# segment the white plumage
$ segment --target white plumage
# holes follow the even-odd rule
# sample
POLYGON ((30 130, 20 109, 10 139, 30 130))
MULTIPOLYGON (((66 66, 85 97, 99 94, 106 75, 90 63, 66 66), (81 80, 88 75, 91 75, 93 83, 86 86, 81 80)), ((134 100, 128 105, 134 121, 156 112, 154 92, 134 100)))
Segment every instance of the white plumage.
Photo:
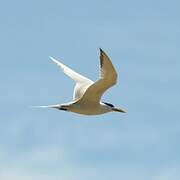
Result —
POLYGON ((117 83, 117 74, 115 69, 111 61, 104 51, 100 48, 100 75, 99 79, 95 82, 89 79, 74 71, 57 60, 52 57, 50 57, 52 61, 58 65, 62 70, 65 74, 74 80, 76 84, 75 85, 73 96, 73 101, 65 104, 61 104, 45 106, 41 106, 41 107, 45 107, 56 108, 56 109, 69 111, 81 114, 90 115, 96 115, 101 114, 112 111, 122 112, 126 112, 124 110, 117 108, 115 108, 112 104, 104 102, 100 102, 102 96, 105 91, 117 83))

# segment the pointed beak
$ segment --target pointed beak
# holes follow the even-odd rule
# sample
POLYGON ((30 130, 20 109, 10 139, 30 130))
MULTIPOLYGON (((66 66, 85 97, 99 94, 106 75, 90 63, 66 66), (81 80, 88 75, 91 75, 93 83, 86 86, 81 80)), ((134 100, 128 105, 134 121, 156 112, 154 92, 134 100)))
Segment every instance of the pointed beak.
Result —
POLYGON ((119 108, 114 108, 111 110, 118 112, 126 113, 126 111, 119 108))

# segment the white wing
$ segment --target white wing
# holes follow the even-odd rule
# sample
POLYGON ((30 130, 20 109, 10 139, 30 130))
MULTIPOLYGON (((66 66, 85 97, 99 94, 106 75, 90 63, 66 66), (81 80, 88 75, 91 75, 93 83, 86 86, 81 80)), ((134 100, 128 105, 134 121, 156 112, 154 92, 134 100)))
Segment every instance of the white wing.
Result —
POLYGON ((94 84, 92 83, 94 82, 89 79, 74 71, 68 67, 63 64, 52 57, 49 58, 60 67, 65 74, 74 80, 76 84, 74 89, 73 98, 75 100, 76 100, 82 97, 84 93, 91 84, 94 84))
POLYGON ((94 83, 88 87, 88 88, 80 100, 81 102, 88 103, 99 103, 100 100, 103 94, 107 89, 116 84, 117 80, 117 74, 115 68, 114 68, 112 63, 108 56, 106 54, 101 48, 100 51, 100 76, 99 80, 98 80, 94 83))

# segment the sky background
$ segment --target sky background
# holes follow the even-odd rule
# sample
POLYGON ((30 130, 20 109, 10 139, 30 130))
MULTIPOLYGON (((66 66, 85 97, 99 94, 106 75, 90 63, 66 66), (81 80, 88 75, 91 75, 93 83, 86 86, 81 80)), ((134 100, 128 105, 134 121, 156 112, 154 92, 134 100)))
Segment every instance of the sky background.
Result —
POLYGON ((179 116, 180 100, 180 20, 180 1, 176 0, 113 0, 109 1, 103 0, 78 0, 74 1, 64 0, 38 1, 34 0, 28 1, 21 0, 11 1, 1 1, 0 10, 0 47, 1 51, 0 84, 0 180, 7 180, 107 180, 111 179, 136 180, 180 180, 180 120, 179 116), (112 60, 118 72, 119 83, 103 96, 104 100, 127 110, 127 114, 117 113, 111 113, 98 116, 86 116, 49 109, 36 109, 28 108, 32 105, 44 105, 69 102, 72 97, 73 81, 64 75, 48 57, 52 56, 60 60, 68 66, 93 80, 98 79, 99 53, 99 47, 105 50, 112 60))

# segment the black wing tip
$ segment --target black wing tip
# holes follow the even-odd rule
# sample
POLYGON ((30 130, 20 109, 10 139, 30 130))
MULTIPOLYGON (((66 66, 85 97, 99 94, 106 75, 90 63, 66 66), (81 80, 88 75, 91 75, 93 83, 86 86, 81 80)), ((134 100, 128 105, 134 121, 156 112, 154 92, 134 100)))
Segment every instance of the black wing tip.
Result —
POLYGON ((100 65, 101 69, 103 65, 103 55, 104 53, 102 49, 100 48, 99 47, 100 53, 100 65))
POLYGON ((101 49, 103 48, 99 48, 101 54, 105 52, 101 49))

